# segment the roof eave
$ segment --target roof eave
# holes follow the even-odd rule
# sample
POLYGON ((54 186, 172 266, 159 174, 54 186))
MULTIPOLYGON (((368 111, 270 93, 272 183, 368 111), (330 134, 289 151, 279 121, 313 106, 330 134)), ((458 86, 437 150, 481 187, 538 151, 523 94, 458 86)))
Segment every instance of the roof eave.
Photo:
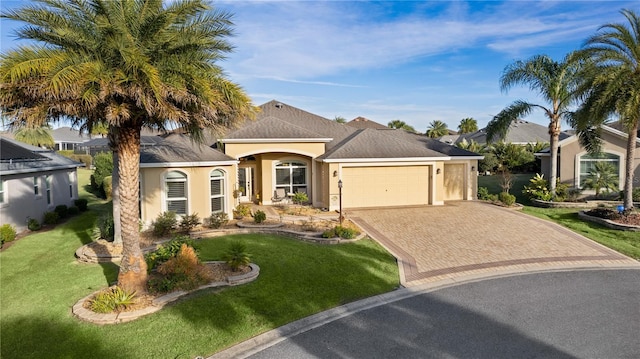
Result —
POLYGON ((331 138, 249 138, 247 139, 219 139, 222 143, 229 144, 234 144, 257 143, 328 143, 334 140, 331 138))
POLYGON ((186 162, 168 162, 146 163, 140 163, 140 168, 160 168, 183 167, 206 167, 225 166, 237 164, 240 162, 237 160, 228 160, 226 161, 208 161, 186 162))

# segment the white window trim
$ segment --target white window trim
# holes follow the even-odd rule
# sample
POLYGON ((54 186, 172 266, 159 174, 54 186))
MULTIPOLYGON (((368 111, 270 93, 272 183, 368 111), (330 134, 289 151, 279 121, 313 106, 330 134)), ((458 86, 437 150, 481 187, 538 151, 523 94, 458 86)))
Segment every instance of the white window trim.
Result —
POLYGON ((227 204, 228 200, 227 196, 228 192, 229 194, 227 186, 228 180, 228 176, 227 172, 223 169, 219 168, 213 168, 209 173, 209 209, 211 214, 216 213, 220 213, 218 212, 213 212, 211 206, 211 199, 215 198, 211 191, 211 187, 212 173, 215 171, 220 171, 223 175, 220 177, 214 177, 217 179, 222 179, 222 195, 214 195, 218 198, 222 198, 223 203, 222 204, 222 208, 220 212, 227 213, 227 204))
MULTIPOLYGON (((625 154, 614 150, 607 149, 603 149, 601 153, 605 153, 615 155, 619 157, 618 176, 619 179, 618 188, 622 189, 624 186, 624 164, 626 160, 625 154)), ((587 151, 583 151, 577 154, 576 154, 574 166, 575 173, 574 182, 574 187, 582 189, 580 181, 581 159, 583 158, 581 157, 589 154, 587 151)))
MULTIPOLYGON (((167 175, 172 172, 179 172, 186 176, 185 182, 187 184, 185 185, 186 197, 183 198, 186 200, 186 214, 191 213, 190 208, 189 194, 190 194, 189 186, 190 180, 190 176, 188 172, 180 169, 171 169, 162 173, 161 181, 162 185, 162 212, 168 211, 168 200, 166 186, 167 175)), ((177 214, 178 218, 182 216, 181 214, 177 214)))
MULTIPOLYGON (((307 190, 307 196, 311 197, 311 187, 310 164, 308 161, 298 158, 293 158, 289 159, 285 157, 284 159, 280 159, 274 162, 272 172, 272 185, 273 183, 272 193, 278 188, 282 188, 284 185, 278 185, 277 182, 276 170, 279 164, 286 162, 294 162, 303 163, 305 167, 305 186, 307 190)), ((290 180, 289 189, 292 189, 293 185, 291 182, 293 178, 291 175, 290 180)), ((292 192, 287 191, 287 195, 292 192)), ((288 168, 291 169, 290 165, 288 168)))
POLYGON ((77 198, 77 194, 75 190, 74 192, 74 184, 76 180, 76 173, 73 171, 69 171, 68 174, 69 187, 70 199, 75 199, 77 198))
POLYGON ((44 195, 47 200, 47 206, 50 208, 54 207, 53 189, 52 180, 52 175, 45 175, 45 193, 44 195))
POLYGON ((1 193, 3 194, 3 199, 1 203, 0 201, 0 208, 7 207, 9 204, 9 194, 8 190, 9 184, 8 186, 8 181, 4 179, 1 179, 2 189, 0 192, 1 193))
POLYGON ((42 188, 43 190, 42 181, 42 177, 37 175, 35 176, 33 176, 34 181, 33 185, 34 191, 34 195, 36 199, 40 199, 43 198, 43 193, 42 188), (36 186, 38 188, 38 192, 39 193, 35 194, 35 190, 36 186))

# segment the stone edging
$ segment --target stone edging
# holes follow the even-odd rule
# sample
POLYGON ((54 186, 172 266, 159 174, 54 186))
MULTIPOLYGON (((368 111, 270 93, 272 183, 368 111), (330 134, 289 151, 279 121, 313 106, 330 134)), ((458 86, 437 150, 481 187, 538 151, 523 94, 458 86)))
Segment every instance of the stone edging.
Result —
POLYGON ((617 230, 630 231, 640 231, 640 226, 630 225, 615 222, 611 220, 593 216, 587 215, 584 211, 580 211, 578 214, 580 218, 589 221, 603 225, 609 228, 617 230))
MULTIPOLYGON (((199 287, 192 291, 175 291, 154 299, 151 306, 135 311, 116 313, 96 313, 84 307, 84 303, 95 294, 95 292, 79 300, 72 308, 72 313, 81 320, 101 325, 108 324, 117 324, 131 321, 143 316, 154 313, 180 298, 197 291, 210 288, 241 285, 255 280, 259 275, 260 267, 254 263, 250 263, 251 272, 235 276, 228 276, 224 282, 213 282, 199 287)), ((224 263, 220 261, 211 261, 203 263, 224 263)))
MULTIPOLYGON (((532 205, 533 203, 536 207, 549 208, 595 208, 601 205, 611 206, 611 207, 619 205, 623 203, 622 201, 593 200, 591 200, 584 202, 558 202, 546 201, 535 199, 531 199, 532 205)), ((640 203, 636 202, 635 201, 634 205, 640 205, 640 203)))
POLYGON ((311 242, 321 244, 332 244, 349 243, 357 241, 365 237, 366 233, 363 232, 359 235, 352 239, 344 239, 339 237, 327 238, 321 237, 322 232, 299 232, 278 227, 263 227, 255 225, 244 226, 239 223, 237 224, 240 229, 213 229, 189 233, 191 237, 197 239, 235 234, 262 233, 266 233, 275 234, 300 240, 307 242, 311 242))

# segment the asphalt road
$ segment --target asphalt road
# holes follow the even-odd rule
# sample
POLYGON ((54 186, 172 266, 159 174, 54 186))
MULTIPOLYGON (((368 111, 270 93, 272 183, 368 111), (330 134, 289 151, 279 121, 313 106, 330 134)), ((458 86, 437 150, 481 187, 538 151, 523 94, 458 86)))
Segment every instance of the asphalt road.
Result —
POLYGON ((489 358, 592 358, 597 359, 640 358, 640 270, 589 270, 530 274, 493 279, 460 285, 422 294, 356 313, 287 339, 256 354, 250 358, 489 358))

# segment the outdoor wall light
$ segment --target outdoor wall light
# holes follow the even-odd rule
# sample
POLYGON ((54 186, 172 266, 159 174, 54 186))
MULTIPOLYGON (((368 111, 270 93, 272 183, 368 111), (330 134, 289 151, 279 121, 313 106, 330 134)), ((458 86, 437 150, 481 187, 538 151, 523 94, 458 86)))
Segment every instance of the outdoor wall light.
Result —
POLYGON ((471 169, 471 171, 475 171, 475 166, 472 166, 471 169))
POLYGON ((441 173, 441 169, 439 168, 437 168, 436 173, 436 174, 440 174, 441 173))
POLYGON ((333 173, 333 177, 337 177, 338 176, 338 172, 336 169, 333 173))

